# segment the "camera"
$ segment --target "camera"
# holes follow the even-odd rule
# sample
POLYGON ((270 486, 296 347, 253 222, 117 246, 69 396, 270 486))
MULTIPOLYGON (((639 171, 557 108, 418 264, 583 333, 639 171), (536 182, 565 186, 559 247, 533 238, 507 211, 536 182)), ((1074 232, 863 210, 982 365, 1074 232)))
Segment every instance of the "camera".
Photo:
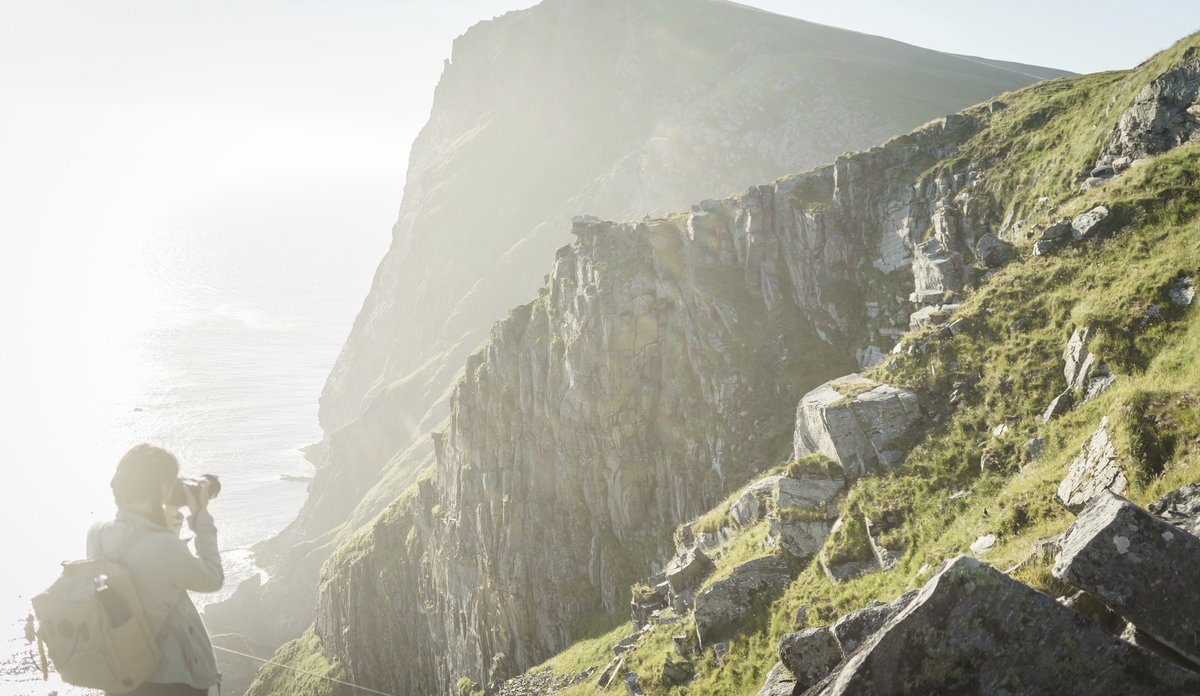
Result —
POLYGON ((221 489, 221 485, 217 476, 212 474, 206 474, 198 478, 188 478, 180 477, 166 504, 178 507, 183 507, 187 505, 187 497, 185 493, 185 488, 191 490, 194 496, 199 497, 202 489, 207 489, 209 500, 216 498, 221 489))

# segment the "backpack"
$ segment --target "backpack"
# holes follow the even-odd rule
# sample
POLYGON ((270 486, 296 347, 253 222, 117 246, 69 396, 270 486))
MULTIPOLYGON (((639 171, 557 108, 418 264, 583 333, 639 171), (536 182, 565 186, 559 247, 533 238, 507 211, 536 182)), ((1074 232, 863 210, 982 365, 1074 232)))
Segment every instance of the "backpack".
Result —
POLYGON ((127 569, 121 564, 120 559, 139 539, 136 535, 117 557, 64 562, 61 576, 45 591, 31 600, 38 622, 37 638, 42 655, 48 654, 61 678, 68 683, 118 694, 130 692, 150 678, 158 668, 161 656, 157 638, 145 618, 141 601, 127 569))

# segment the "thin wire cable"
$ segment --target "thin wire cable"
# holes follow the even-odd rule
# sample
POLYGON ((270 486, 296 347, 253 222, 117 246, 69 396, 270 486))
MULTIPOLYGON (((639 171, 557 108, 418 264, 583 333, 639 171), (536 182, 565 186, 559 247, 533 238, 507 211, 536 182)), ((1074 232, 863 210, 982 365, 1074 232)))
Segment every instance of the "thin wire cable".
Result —
POLYGON ((214 649, 219 650, 262 663, 267 664, 343 685, 355 689, 382 696, 395 696, 395 695, 361 686, 355 684, 330 677, 310 672, 297 668, 236 651, 228 648, 214 645, 214 649))

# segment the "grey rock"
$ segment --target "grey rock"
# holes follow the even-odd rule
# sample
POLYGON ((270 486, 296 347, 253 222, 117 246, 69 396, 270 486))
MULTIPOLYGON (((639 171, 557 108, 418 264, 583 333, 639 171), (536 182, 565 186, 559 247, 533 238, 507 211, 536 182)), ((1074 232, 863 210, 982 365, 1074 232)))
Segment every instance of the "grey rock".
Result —
POLYGON ((1107 433, 1107 416, 1104 416, 1100 425, 1088 442, 1084 444, 1054 496, 1057 501, 1072 512, 1078 512, 1090 501, 1104 491, 1108 490, 1120 494, 1128 489, 1128 480, 1118 460, 1116 451, 1107 433))
POLYGON ((1112 387, 1116 382, 1116 376, 1107 372, 1107 366, 1103 366, 1104 373, 1091 378, 1087 382, 1082 403, 1086 403, 1098 397, 1112 387))
POLYGON ((890 468, 902 461, 910 444, 905 441, 911 430, 923 419, 916 394, 908 390, 872 382, 854 374, 822 385, 805 395, 798 404, 794 438, 794 450, 798 456, 811 453, 822 453, 840 463, 848 480, 853 480, 871 471, 890 468), (850 397, 843 396, 837 388, 853 391, 866 390, 850 397))
MULTIPOLYGON (((1073 238, 1078 241, 1094 237, 1108 230, 1110 219, 1110 211, 1106 206, 1100 205, 1075 217, 1071 223, 1071 233, 1073 238)), ((1111 166, 1109 170, 1111 175, 1111 166)))
POLYGON ((919 244, 915 248, 912 270, 917 294, 958 290, 962 288, 964 267, 962 255, 946 248, 942 242, 935 238, 919 244))
POLYGON ((674 634, 672 638, 673 647, 676 653, 682 657, 689 658, 693 654, 691 638, 688 634, 674 634))
POLYGON ((1072 232, 1072 224, 1070 220, 1064 218, 1058 220, 1047 227, 1038 237, 1038 241, 1056 241, 1065 239, 1072 232))
POLYGON ((1103 491, 1084 509, 1062 539, 1062 549, 1052 571, 1055 576, 1097 596, 1128 621, 1200 667, 1200 602, 1196 602, 1196 578, 1200 576, 1200 538, 1164 521, 1116 494, 1103 491))
POLYGON ((1040 417, 1041 423, 1047 423, 1052 419, 1070 410, 1074 403, 1074 393, 1069 389, 1055 397, 1043 412, 1040 417))
POLYGON ((1090 173, 1090 177, 1101 178, 1105 178, 1113 176, 1115 172, 1114 167, 1110 164, 1100 164, 1092 169, 1090 173))
POLYGON ((886 353, 878 347, 873 345, 870 345, 863 349, 856 351, 856 360, 861 368, 870 368, 882 362, 886 357, 886 353))
POLYGON ((890 696, 900 694, 1057 694, 1063 696, 1090 696, 1115 693, 1130 694, 1187 693, 1200 689, 1200 675, 1189 673, 1108 634, 1048 596, 1038 592, 969 557, 959 557, 947 563, 903 610, 863 644, 837 671, 808 693, 818 696, 890 696))
POLYGON ((925 290, 920 292, 912 292, 909 296, 909 301, 915 304, 922 305, 934 305, 939 304, 944 300, 945 292, 941 290, 925 290))
POLYGON ((1167 522, 1183 529, 1196 536, 1200 536, 1200 484, 1192 484, 1170 492, 1148 507, 1150 512, 1167 522))
POLYGON ((843 616, 831 628, 838 642, 844 655, 851 656, 863 643, 908 606, 918 593, 914 590, 902 595, 890 604, 876 601, 863 608, 843 616))
POLYGON ((975 255, 979 262, 990 268, 995 268, 1008 263, 1017 257, 1017 250, 1012 244, 1008 243, 989 233, 980 237, 975 246, 975 255))
POLYGON ((644 692, 641 687, 639 677, 636 672, 627 672, 622 677, 622 681, 626 689, 628 696, 644 696, 644 692))
POLYGON ((1089 327, 1078 327, 1073 332, 1062 355, 1064 363, 1064 375, 1069 390, 1080 390, 1101 366, 1096 356, 1090 352, 1089 348, 1093 333, 1089 327))
POLYGON ((979 536, 971 545, 970 550, 976 557, 985 555, 993 549, 997 542, 997 537, 993 534, 987 534, 979 536))
POLYGON ((830 627, 807 628, 805 630, 783 636, 778 646, 778 655, 781 662, 794 677, 797 685, 801 689, 805 689, 825 678, 844 658, 843 653, 838 641, 830 627))
POLYGON ((679 594, 694 587, 716 567, 706 554, 698 548, 692 548, 673 558, 665 570, 666 579, 673 593, 679 594))
POLYGON ((1176 279, 1171 285, 1168 290, 1170 299, 1173 304, 1180 306, 1190 306, 1195 300, 1196 293, 1194 277, 1182 277, 1176 279))
POLYGON ((756 696, 793 696, 797 691, 797 683, 795 678, 781 662, 777 662, 768 673, 763 685, 756 696))
POLYGON ((636 632, 621 639, 613 645, 613 650, 614 654, 619 655, 627 651, 640 639, 642 635, 640 632, 636 632))
POLYGON ((1127 623, 1099 599, 1086 591, 1081 590, 1071 595, 1060 599, 1061 604, 1091 619, 1107 632, 1113 635, 1120 636, 1127 623))
POLYGON ((916 330, 933 323, 936 316, 944 312, 939 305, 930 305, 917 310, 910 315, 910 330, 916 330))
POLYGON ((833 584, 839 584, 862 576, 880 570, 878 563, 875 558, 849 561, 835 564, 829 563, 823 549, 818 555, 819 563, 828 580, 833 584))
POLYGON ((1034 242, 1032 252, 1034 256, 1044 256, 1053 253, 1054 250, 1058 248, 1059 244, 1055 241, 1041 240, 1037 240, 1034 242))
POLYGON ((619 656, 611 660, 605 668, 601 672, 597 680, 597 685, 602 688, 606 688, 615 681, 617 675, 624 662, 624 658, 619 656))
POLYGON ((777 546, 796 559, 810 559, 819 552, 831 532, 834 523, 834 519, 795 519, 784 517, 770 516, 768 520, 768 545, 777 546))
POLYGON ((777 510, 808 509, 824 509, 845 486, 845 477, 835 469, 832 474, 826 470, 816 471, 805 471, 793 477, 784 477, 772 491, 772 499, 777 510))
POLYGON ((692 680, 695 675, 695 668, 693 664, 686 660, 675 660, 668 654, 664 660, 660 677, 660 684, 667 686, 676 686, 684 684, 692 680))
POLYGON ((790 580, 792 576, 787 563, 782 557, 771 555, 752 560, 734 568, 729 577, 717 581, 696 595, 693 617, 699 644, 702 648, 724 639, 735 633, 744 616, 750 611, 755 598, 782 589, 790 580))

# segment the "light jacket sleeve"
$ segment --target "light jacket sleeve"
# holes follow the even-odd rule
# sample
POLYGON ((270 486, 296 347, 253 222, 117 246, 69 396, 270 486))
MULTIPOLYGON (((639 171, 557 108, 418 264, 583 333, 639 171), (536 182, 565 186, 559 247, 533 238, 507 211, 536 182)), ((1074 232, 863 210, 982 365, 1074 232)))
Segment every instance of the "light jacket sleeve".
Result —
POLYGON ((218 548, 217 531, 210 513, 205 509, 188 517, 188 524, 195 536, 194 541, 196 552, 194 556, 185 543, 178 543, 173 545, 174 550, 167 562, 172 582, 178 586, 190 591, 203 592, 215 592, 223 586, 224 574, 218 548))

